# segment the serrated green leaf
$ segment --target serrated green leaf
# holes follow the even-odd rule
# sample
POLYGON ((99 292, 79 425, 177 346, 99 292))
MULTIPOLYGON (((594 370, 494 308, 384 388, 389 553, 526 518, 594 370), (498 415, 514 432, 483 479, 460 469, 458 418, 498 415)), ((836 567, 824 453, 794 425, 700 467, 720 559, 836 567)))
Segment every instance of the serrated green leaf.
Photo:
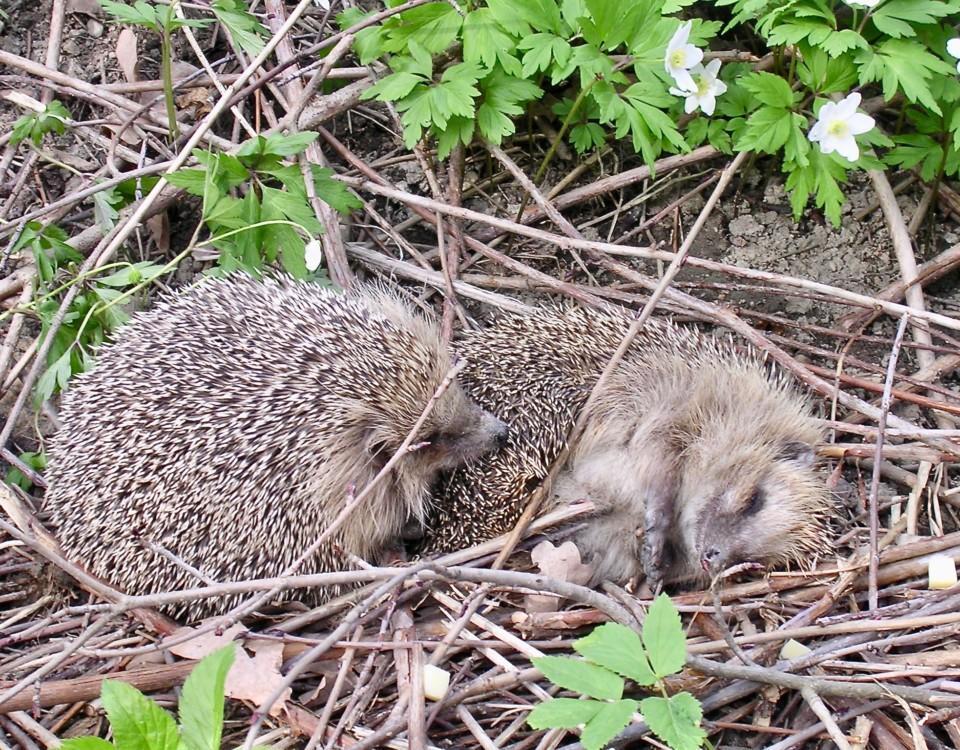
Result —
POLYGON ((60 745, 60 750, 116 750, 115 746, 111 743, 98 737, 89 736, 89 737, 70 738, 62 741, 60 745))
POLYGON ((535 666, 542 671, 547 678, 560 687, 578 692, 589 697, 598 699, 617 700, 621 698, 624 684, 622 678, 609 670, 582 660, 568 657, 552 656, 536 657, 532 661, 535 666))
POLYGON ((120 202, 119 196, 115 195, 114 190, 102 190, 93 195, 92 199, 94 206, 94 215, 96 223, 105 231, 112 229, 119 214, 113 204, 120 202))
POLYGON ((944 18, 958 10, 956 3, 949 3, 936 0, 887 0, 873 10, 870 19, 878 30, 891 37, 909 37, 916 36, 916 26, 939 23, 939 19, 944 18))
POLYGON ((553 698, 538 705, 527 715, 527 723, 534 729, 560 728, 571 729, 588 722, 607 704, 587 699, 583 700, 568 698, 553 698))
POLYGON ((832 58, 819 48, 804 45, 801 49, 802 61, 797 67, 797 76, 802 83, 816 93, 823 94, 838 92, 846 92, 856 84, 857 78, 857 70, 849 56, 844 56, 832 58))
POLYGON ((602 147, 606 141, 606 133, 604 129, 596 123, 589 122, 576 125, 570 129, 570 141, 574 146, 577 152, 582 154, 592 149, 602 147))
POLYGON ((461 30, 462 18, 457 8, 445 2, 433 2, 406 11, 399 16, 398 23, 387 31, 382 42, 382 49, 386 52, 407 52, 410 48, 410 42, 416 42, 433 55, 444 51, 454 42, 461 30))
POLYGON ((34 404, 38 408, 56 392, 64 389, 73 373, 71 361, 71 352, 67 350, 48 366, 38 381, 35 387, 34 404))
MULTIPOLYGON (((488 105, 484 104, 478 109, 476 121, 471 118, 453 117, 448 123, 446 128, 437 134, 437 151, 440 159, 446 159, 455 147, 459 144, 466 146, 472 141, 475 128, 477 124, 484 121, 488 105)), ((494 139, 497 133, 493 132, 489 134, 484 134, 491 142, 500 143, 494 139)), ((513 133, 513 124, 508 120, 509 132, 513 133)))
POLYGON ((589 635, 574 642, 573 646, 576 651, 592 662, 631 679, 642 687, 655 684, 656 678, 644 651, 640 637, 632 630, 617 623, 607 623, 594 629, 589 635))
POLYGON ((396 101, 406 96, 419 84, 423 83, 427 80, 413 73, 400 71, 386 76, 364 91, 361 96, 362 101, 374 98, 380 101, 396 101))
POLYGON ((863 36, 856 31, 849 29, 837 31, 831 31, 822 38, 815 41, 812 38, 810 43, 821 46, 831 57, 836 58, 840 56, 847 51, 857 49, 869 49, 869 44, 863 36))
POLYGON ((176 723, 171 715, 131 685, 117 680, 104 680, 101 689, 101 700, 110 722, 113 735, 118 747, 124 750, 177 750, 179 739, 176 723))
POLYGON ((203 197, 205 178, 205 170, 189 168, 191 169, 183 168, 173 173, 164 175, 164 179, 173 185, 181 188, 185 190, 189 193, 198 197, 203 197))
POLYGON ((688 693, 682 692, 672 696, 668 699, 659 697, 650 697, 640 701, 640 711, 651 730, 673 750, 699 750, 706 738, 706 734, 700 726, 702 718, 702 709, 698 701, 688 693))
POLYGON ((316 140, 319 134, 311 131, 283 134, 273 134, 267 137, 263 149, 265 154, 272 154, 283 157, 296 155, 302 152, 312 143, 316 140))
POLYGON ((215 0, 211 5, 211 9, 219 21, 225 26, 236 43, 250 56, 256 56, 264 47, 267 30, 249 11, 245 4, 240 0, 215 0))
POLYGON ((753 94, 759 102, 770 107, 789 108, 793 106, 797 98, 797 94, 792 91, 789 84, 780 76, 764 72, 746 75, 739 81, 739 85, 753 94))
POLYGON ((516 46, 521 50, 526 50, 522 57, 522 73, 523 77, 529 77, 538 72, 547 70, 553 61, 561 68, 568 63, 572 49, 568 41, 551 33, 541 32, 524 37, 516 46))
POLYGON ((903 169, 910 169, 922 162, 921 177, 924 181, 930 181, 937 175, 944 158, 943 149, 939 142, 930 136, 925 134, 914 133, 894 137, 896 146, 885 154, 884 162, 889 165, 897 166, 903 169))
POLYGON ((600 750, 628 724, 633 714, 638 708, 638 702, 629 698, 606 704, 586 725, 581 734, 580 741, 586 750, 600 750))
POLYGON ((181 730, 183 743, 188 750, 219 750, 223 721, 224 697, 224 687, 227 674, 234 659, 234 643, 209 654, 198 663, 186 680, 181 692, 180 709, 181 730))
POLYGON ((508 49, 514 47, 514 40, 497 25, 493 11, 488 8, 479 8, 468 13, 464 19, 462 32, 463 46, 463 59, 467 62, 482 63, 486 68, 491 68, 496 64, 499 50, 508 49))
POLYGON ((319 198, 341 213, 346 213, 363 206, 363 202, 349 190, 348 186, 333 178, 334 173, 332 169, 311 165, 314 182, 315 193, 319 198))
POLYGON ((953 74, 953 68, 931 53, 921 44, 914 41, 899 39, 888 39, 873 51, 868 50, 860 53, 856 61, 860 68, 860 83, 867 83, 881 79, 884 98, 889 101, 900 89, 911 102, 919 102, 938 114, 942 112, 932 93, 929 82, 932 75, 936 73, 953 74))
POLYGON ((101 6, 107 13, 118 21, 134 25, 141 25, 159 31, 159 25, 155 9, 146 3, 138 2, 131 6, 112 0, 98 0, 101 6))
POLYGON ((682 670, 686 657, 686 641, 679 614, 670 597, 661 593, 652 603, 643 624, 642 633, 642 641, 654 672, 660 679, 682 670))
POLYGON ((794 114, 790 110, 776 107, 763 106, 750 115, 746 122, 746 127, 736 146, 738 151, 751 150, 767 153, 776 153, 791 137, 794 127, 794 114))

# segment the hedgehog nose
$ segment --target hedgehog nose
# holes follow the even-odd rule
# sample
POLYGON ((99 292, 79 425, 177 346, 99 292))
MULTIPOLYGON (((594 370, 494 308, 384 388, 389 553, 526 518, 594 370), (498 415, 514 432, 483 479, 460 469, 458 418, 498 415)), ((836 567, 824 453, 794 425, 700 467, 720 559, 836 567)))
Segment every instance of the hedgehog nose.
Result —
POLYGON ((711 571, 715 566, 720 555, 720 550, 716 547, 712 546, 705 550, 701 557, 701 566, 704 571, 707 572, 711 571))

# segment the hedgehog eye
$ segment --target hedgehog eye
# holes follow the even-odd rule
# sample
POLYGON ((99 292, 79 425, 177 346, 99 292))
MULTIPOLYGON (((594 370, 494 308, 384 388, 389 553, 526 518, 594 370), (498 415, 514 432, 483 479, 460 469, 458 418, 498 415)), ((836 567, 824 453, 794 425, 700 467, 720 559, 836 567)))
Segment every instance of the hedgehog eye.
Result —
POLYGON ((747 503, 744 508, 743 514, 747 516, 755 514, 761 510, 765 501, 765 496, 759 488, 755 488, 749 498, 747 503))

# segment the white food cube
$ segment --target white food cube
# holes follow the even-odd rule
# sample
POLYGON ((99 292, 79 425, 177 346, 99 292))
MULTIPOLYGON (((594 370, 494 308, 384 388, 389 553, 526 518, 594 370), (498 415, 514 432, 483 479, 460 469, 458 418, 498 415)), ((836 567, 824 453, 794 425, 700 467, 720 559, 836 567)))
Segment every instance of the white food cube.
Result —
POLYGON ((929 589, 935 590, 946 589, 951 587, 957 583, 958 579, 955 563, 952 557, 945 555, 934 555, 929 559, 928 564, 929 589))
POLYGON ((423 677, 424 695, 428 700, 438 701, 442 699, 446 694, 449 687, 450 679, 450 672, 433 665, 428 664, 424 666, 423 677))
POLYGON ((786 660, 792 660, 806 655, 812 652, 810 648, 794 639, 789 639, 784 644, 780 652, 780 658, 786 660))

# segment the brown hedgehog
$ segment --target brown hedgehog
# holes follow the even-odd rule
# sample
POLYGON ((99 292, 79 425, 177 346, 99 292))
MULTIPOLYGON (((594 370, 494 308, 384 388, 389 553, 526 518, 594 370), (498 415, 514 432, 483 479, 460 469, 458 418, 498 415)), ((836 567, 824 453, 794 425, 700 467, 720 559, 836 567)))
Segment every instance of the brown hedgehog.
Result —
MULTIPOLYGON (((94 370, 79 376, 62 399, 62 427, 51 448, 46 507, 65 553, 128 593, 139 594, 203 585, 203 579, 155 551, 160 547, 213 581, 222 582, 277 575, 319 537, 341 510, 352 489, 362 490, 401 445, 452 366, 435 324, 415 313, 387 290, 369 286, 343 295, 287 278, 259 281, 237 274, 225 280, 209 280, 138 315, 100 353, 94 370)), ((440 469, 450 469, 495 447, 505 436, 506 426, 467 398, 455 380, 437 402, 410 451, 352 514, 331 541, 298 569, 302 573, 344 569, 346 553, 374 563, 397 541, 407 520, 425 517, 430 487, 440 469)), ((174 614, 222 612, 236 600, 211 599, 173 608, 174 614)), ((338 592, 328 589, 306 592, 302 598, 314 604, 338 592)))
MULTIPOLYGON (((594 569, 594 579, 623 582, 643 572, 652 583, 712 574, 736 562, 755 561, 773 565, 790 561, 802 562, 823 549, 828 539, 828 500, 824 485, 813 470, 814 446, 820 435, 800 394, 754 351, 735 348, 731 341, 665 322, 648 321, 592 407, 584 434, 556 481, 554 501, 590 498, 598 511, 575 540, 594 569)), ((490 328, 464 335, 457 347, 469 362, 461 377, 466 391, 481 405, 511 425, 504 448, 450 474, 439 483, 423 551, 444 551, 467 546, 510 530, 563 447, 570 430, 600 374, 629 328, 630 320, 617 312, 563 308, 503 317, 490 328)))

